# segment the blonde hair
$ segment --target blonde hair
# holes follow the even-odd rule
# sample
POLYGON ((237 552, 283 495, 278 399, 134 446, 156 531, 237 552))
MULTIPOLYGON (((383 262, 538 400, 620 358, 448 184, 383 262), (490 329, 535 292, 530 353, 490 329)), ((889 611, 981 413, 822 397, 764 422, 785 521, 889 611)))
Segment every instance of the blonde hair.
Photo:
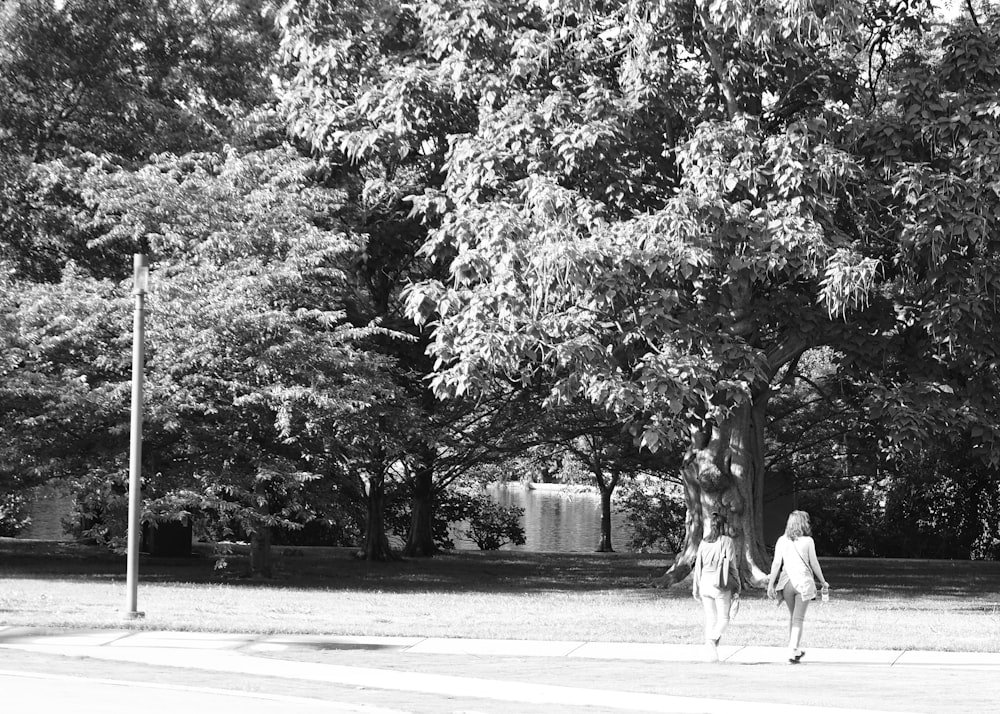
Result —
POLYGON ((811 536, 811 529, 809 516, 806 511, 796 510, 791 512, 788 518, 785 531, 785 536, 793 541, 802 536, 811 536))

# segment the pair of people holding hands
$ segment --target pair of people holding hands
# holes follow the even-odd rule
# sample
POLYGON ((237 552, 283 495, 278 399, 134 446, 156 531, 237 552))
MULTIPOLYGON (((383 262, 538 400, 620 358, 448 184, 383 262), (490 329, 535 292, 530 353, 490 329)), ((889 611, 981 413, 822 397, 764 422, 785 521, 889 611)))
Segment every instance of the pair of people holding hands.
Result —
MULTIPOLYGON (((778 538, 768 581, 767 593, 769 598, 783 600, 789 612, 788 662, 796 665, 805 653, 800 647, 805 615, 809 604, 817 595, 816 580, 820 581, 825 600, 829 588, 817 558, 808 513, 797 510, 789 514, 784 534, 778 538)), ((708 530, 699 546, 692 575, 693 596, 702 602, 705 612, 705 635, 710 660, 718 661, 718 645, 732 618, 738 610, 742 587, 738 567, 738 560, 733 539, 726 534, 726 519, 721 513, 713 512, 709 517, 708 530)))

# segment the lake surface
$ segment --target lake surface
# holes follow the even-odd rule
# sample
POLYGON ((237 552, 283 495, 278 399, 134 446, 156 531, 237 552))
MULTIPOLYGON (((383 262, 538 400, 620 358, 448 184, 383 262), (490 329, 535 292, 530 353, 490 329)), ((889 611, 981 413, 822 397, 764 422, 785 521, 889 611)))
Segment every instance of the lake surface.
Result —
MULTIPOLYGON (((516 483, 512 484, 497 484, 487 487, 487 493, 503 507, 517 506, 525 510, 521 522, 527 542, 522 546, 506 545, 501 549, 545 552, 594 552, 600 544, 600 530, 601 514, 599 493, 591 490, 580 490, 575 487, 553 487, 543 484, 531 489, 516 483)), ((612 547, 617 551, 626 551, 631 532, 624 515, 612 509, 612 547)), ((464 524, 457 524, 453 529, 453 538, 457 549, 476 549, 477 545, 461 534, 468 526, 464 524)))

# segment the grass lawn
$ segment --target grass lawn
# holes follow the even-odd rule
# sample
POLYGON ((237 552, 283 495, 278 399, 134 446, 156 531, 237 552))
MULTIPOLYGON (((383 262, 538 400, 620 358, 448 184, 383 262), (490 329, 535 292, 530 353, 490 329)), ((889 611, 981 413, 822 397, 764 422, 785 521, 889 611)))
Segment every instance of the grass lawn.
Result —
MULTIPOLYGON (((691 599, 689 581, 668 590, 651 590, 642 586, 669 566, 669 556, 624 553, 584 554, 466 551, 389 563, 355 561, 352 550, 328 548, 275 548, 278 576, 270 582, 245 578, 246 561, 236 554, 226 570, 214 570, 214 559, 205 553, 184 559, 142 557, 139 568, 138 607, 147 614, 144 620, 125 622, 120 614, 125 604, 125 557, 83 545, 0 538, 0 625, 242 632, 637 642, 699 643, 702 637, 701 606, 691 599)), ((821 563, 833 589, 830 603, 809 606, 803 643, 805 647, 1000 651, 1000 562, 988 562, 822 558, 821 563)), ((784 645, 788 612, 750 591, 726 639, 730 644, 784 645)))

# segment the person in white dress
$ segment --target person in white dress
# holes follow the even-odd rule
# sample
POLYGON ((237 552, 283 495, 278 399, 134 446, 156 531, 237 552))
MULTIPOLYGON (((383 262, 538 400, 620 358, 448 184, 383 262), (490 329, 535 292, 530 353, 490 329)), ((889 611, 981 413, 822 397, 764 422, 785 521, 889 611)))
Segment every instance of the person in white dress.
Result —
POLYGON ((829 589, 817 557, 808 514, 804 511, 796 510, 789 515, 784 535, 780 536, 776 543, 767 592, 769 598, 774 599, 780 594, 789 610, 790 620, 789 624, 788 659, 790 663, 797 664, 805 653, 800 647, 805 615, 809 604, 817 595, 816 580, 820 582, 824 591, 829 589))
POLYGON ((738 598, 741 591, 741 585, 734 542, 726 533, 726 519, 721 513, 713 512, 708 519, 708 530, 699 545, 692 575, 693 598, 702 602, 705 613, 705 635, 710 661, 718 661, 718 645, 730 622, 730 614, 734 597, 738 598))

